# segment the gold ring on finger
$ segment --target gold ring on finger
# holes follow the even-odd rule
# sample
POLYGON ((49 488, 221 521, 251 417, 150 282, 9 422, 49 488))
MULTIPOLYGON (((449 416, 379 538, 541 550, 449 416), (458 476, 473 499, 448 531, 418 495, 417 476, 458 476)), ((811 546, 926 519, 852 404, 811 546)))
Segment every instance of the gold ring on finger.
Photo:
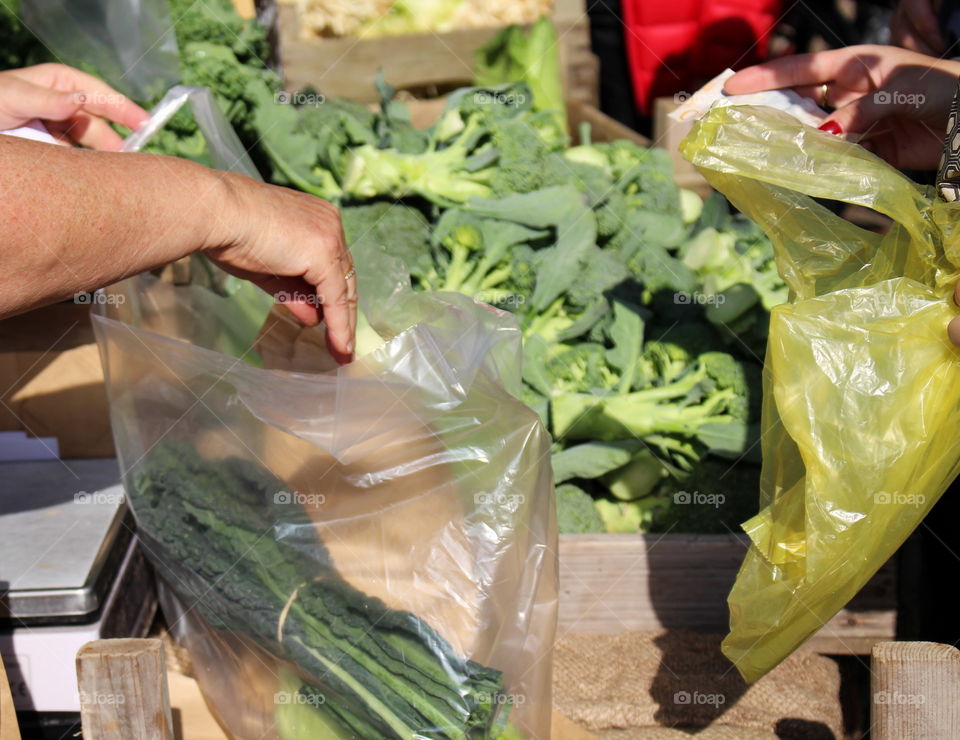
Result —
POLYGON ((829 107, 828 97, 829 87, 828 83, 822 83, 820 86, 820 105, 823 109, 829 107))

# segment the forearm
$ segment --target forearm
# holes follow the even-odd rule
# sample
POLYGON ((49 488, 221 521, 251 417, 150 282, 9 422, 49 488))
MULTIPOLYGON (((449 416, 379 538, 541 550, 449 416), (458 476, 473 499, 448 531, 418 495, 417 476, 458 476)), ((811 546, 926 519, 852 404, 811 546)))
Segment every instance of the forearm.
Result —
POLYGON ((0 221, 3 235, 0 244, 0 318, 75 295, 167 263, 222 241, 222 234, 229 231, 231 218, 226 203, 229 190, 219 173, 188 161, 151 155, 105 153, 43 144, 0 135, 0 221))

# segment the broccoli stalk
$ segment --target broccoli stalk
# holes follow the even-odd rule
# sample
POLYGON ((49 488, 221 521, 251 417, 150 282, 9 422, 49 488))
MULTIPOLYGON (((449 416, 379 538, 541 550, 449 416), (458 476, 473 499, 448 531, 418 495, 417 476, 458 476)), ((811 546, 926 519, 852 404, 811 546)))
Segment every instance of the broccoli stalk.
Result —
MULTIPOLYGON (((455 270, 453 279, 449 274, 445 289, 457 291, 473 296, 490 291, 505 282, 510 276, 512 269, 511 264, 503 263, 491 250, 483 250, 482 238, 478 241, 468 232, 466 249, 462 248, 459 240, 453 245, 455 270), (479 262, 472 262, 478 250, 482 250, 479 262)), ((498 302, 492 295, 486 302, 493 304, 498 302)), ((472 232, 479 236, 479 231, 471 228, 472 232)))
POLYGON ((494 305, 508 302, 514 292, 503 287, 513 276, 516 265, 510 254, 512 247, 546 233, 517 224, 490 219, 458 209, 450 209, 440 217, 431 236, 431 242, 435 249, 435 264, 431 273, 421 281, 421 286, 433 290, 459 292, 494 305))
POLYGON ((618 395, 595 395, 587 393, 559 393, 551 398, 551 408, 553 432, 557 438, 603 440, 610 441, 632 437, 642 439, 651 435, 676 434, 693 438, 704 424, 736 424, 734 419, 726 409, 737 401, 737 396, 733 388, 717 386, 710 376, 705 362, 699 360, 694 369, 679 379, 665 385, 618 395), (705 398, 692 401, 702 385, 705 398))
POLYGON ((565 299, 561 297, 555 300, 547 309, 540 313, 534 313, 528 314, 529 321, 523 329, 523 335, 525 342, 535 337, 547 345, 551 345, 558 342, 564 331, 574 324, 574 319, 568 315, 565 304, 565 299))
POLYGON ((405 154, 392 149, 380 149, 368 144, 353 149, 350 153, 342 185, 345 194, 358 198, 371 198, 382 194, 399 199, 416 193, 443 206, 465 202, 473 197, 486 198, 491 196, 490 172, 486 167, 473 173, 467 160, 480 137, 486 132, 479 115, 471 115, 459 134, 448 146, 438 150, 433 143, 427 152, 419 154, 405 154))

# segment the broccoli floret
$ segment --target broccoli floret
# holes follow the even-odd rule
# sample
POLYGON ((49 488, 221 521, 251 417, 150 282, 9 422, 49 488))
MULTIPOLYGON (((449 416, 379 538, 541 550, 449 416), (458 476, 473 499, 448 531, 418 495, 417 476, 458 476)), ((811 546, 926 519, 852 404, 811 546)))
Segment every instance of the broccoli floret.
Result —
POLYGON ((539 313, 533 313, 527 314, 523 330, 524 341, 528 342, 535 338, 545 345, 552 345, 560 341, 561 334, 574 323, 574 318, 570 316, 563 298, 558 298, 545 310, 539 313))
POLYGON ((528 193, 554 183, 550 181, 545 162, 551 147, 544 141, 536 128, 525 118, 513 118, 497 121, 493 127, 492 143, 498 154, 496 169, 490 181, 494 193, 498 198, 514 193, 528 193))
POLYGON ((604 202, 616 188, 616 182, 611 176, 608 170, 576 160, 571 160, 564 154, 555 153, 548 157, 545 164, 548 170, 550 181, 571 185, 583 193, 588 205, 592 208, 604 202))
POLYGON ((641 360, 641 373, 635 386, 639 388, 670 382, 675 379, 705 354, 721 350, 723 345, 710 325, 696 321, 665 324, 653 323, 649 329, 649 336, 658 338, 649 340, 644 345, 641 360))
MULTIPOLYGON (((655 150, 639 146, 634 142, 624 139, 608 143, 602 143, 595 145, 603 151, 613 171, 617 177, 621 177, 634 171, 638 166, 650 166, 652 154, 655 150)), ((660 161, 657 159, 653 159, 655 163, 660 161)))
POLYGON ((178 45, 182 49, 191 42, 209 42, 231 50, 243 64, 264 68, 269 54, 268 29, 254 19, 244 19, 240 17, 230 0, 205 0, 201 3, 190 0, 167 0, 178 45))
POLYGON ((499 288, 517 299, 513 302, 523 305, 530 299, 534 292, 538 267, 536 250, 526 244, 517 244, 509 250, 507 260, 511 267, 510 273, 499 288))
POLYGON ((757 514, 759 501, 760 466, 739 462, 733 465, 716 459, 706 458, 697 465, 686 479, 676 485, 676 490, 661 498, 662 505, 657 508, 647 531, 656 532, 723 534, 739 531, 741 523, 757 514))
MULTIPOLYGON (((703 364, 708 375, 718 388, 728 388, 733 391, 734 397, 728 405, 728 410, 732 417, 739 421, 748 422, 750 418, 750 408, 751 381, 755 382, 759 379, 752 373, 753 377, 749 377, 745 363, 724 352, 709 352, 701 355, 699 359, 703 364)), ((753 386, 755 390, 759 386, 753 386)))
POLYGON ((185 84, 210 87, 217 96, 222 106, 227 105, 226 114, 232 120, 246 120, 251 109, 267 101, 273 103, 273 93, 281 87, 274 73, 262 67, 243 64, 229 46, 210 42, 189 42, 182 48, 181 57, 185 84))
POLYGON ((695 362, 697 355, 693 353, 686 347, 673 341, 669 337, 659 340, 652 340, 645 343, 641 361, 641 367, 644 371, 641 377, 648 381, 643 386, 671 383, 682 375, 695 362))
POLYGON ((578 534, 601 533, 605 531, 604 524, 589 494, 573 484, 560 484, 555 490, 557 509, 557 516, 559 531, 565 534, 578 534))
POLYGON ((619 380, 619 374, 608 365, 605 347, 595 343, 581 343, 576 345, 556 344, 547 362, 547 373, 553 380, 553 391, 558 393, 598 390, 609 390, 615 388, 619 380))
POLYGON ((434 227, 431 240, 435 249, 437 268, 436 279, 430 282, 428 289, 460 292, 493 305, 519 306, 523 301, 510 290, 508 283, 516 267, 510 259, 512 248, 539 237, 544 233, 515 223, 481 216, 459 209, 446 210, 434 227))
POLYGON ((466 282, 474 268, 473 255, 481 252, 483 248, 483 238, 477 225, 470 223, 460 223, 447 231, 438 239, 437 234, 443 232, 434 232, 433 241, 440 244, 446 251, 442 281, 426 288, 453 291, 460 291, 462 286, 466 282))
POLYGON ((456 109, 464 119, 476 114, 494 120, 514 117, 521 113, 531 113, 533 106, 533 97, 529 87, 525 82, 515 82, 505 86, 461 88, 448 97, 448 110, 456 109))
POLYGON ((689 302, 688 298, 698 290, 699 282, 696 274, 693 270, 671 255, 666 248, 650 242, 641 242, 626 264, 630 272, 643 287, 641 300, 648 305, 658 293, 669 293, 672 300, 676 303, 684 304, 689 302))
POLYGON ((387 253, 401 260, 415 281, 419 283, 428 275, 433 267, 429 249, 430 235, 430 224, 419 210, 402 204, 387 202, 377 202, 372 204, 342 207, 340 213, 346 240, 351 249, 364 245, 385 249, 387 253))
MULTIPOLYGON (((315 159, 311 163, 315 170, 319 168, 328 172, 339 182, 345 174, 350 147, 376 143, 376 136, 373 130, 374 114, 364 106, 350 101, 337 99, 325 102, 321 105, 302 106, 296 110, 295 132, 305 135, 313 142, 316 149, 315 159)), ((273 141, 269 128, 265 127, 265 135, 273 141)))
POLYGON ((597 220, 597 230, 598 238, 602 241, 614 236, 626 226, 628 208, 625 196, 617 191, 612 191, 604 201, 593 209, 597 220))
POLYGON ((672 162, 668 151, 658 148, 642 148, 629 141, 621 140, 608 145, 608 156, 611 161, 614 174, 622 190, 627 196, 631 208, 665 213, 680 214, 680 195, 675 180, 672 162))

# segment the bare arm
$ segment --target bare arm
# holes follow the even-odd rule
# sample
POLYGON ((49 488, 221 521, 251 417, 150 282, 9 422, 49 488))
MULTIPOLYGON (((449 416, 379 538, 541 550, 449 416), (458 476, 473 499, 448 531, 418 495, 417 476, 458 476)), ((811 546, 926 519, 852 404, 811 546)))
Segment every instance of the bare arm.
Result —
POLYGON ((302 295, 303 301, 289 306, 303 323, 314 324, 325 318, 331 350, 343 362, 352 355, 356 304, 355 279, 346 277, 352 268, 336 209, 325 201, 305 194, 214 171, 188 161, 154 155, 99 152, 0 137, 0 318, 72 296, 197 252, 205 252, 232 273, 251 280, 269 292, 302 295))

